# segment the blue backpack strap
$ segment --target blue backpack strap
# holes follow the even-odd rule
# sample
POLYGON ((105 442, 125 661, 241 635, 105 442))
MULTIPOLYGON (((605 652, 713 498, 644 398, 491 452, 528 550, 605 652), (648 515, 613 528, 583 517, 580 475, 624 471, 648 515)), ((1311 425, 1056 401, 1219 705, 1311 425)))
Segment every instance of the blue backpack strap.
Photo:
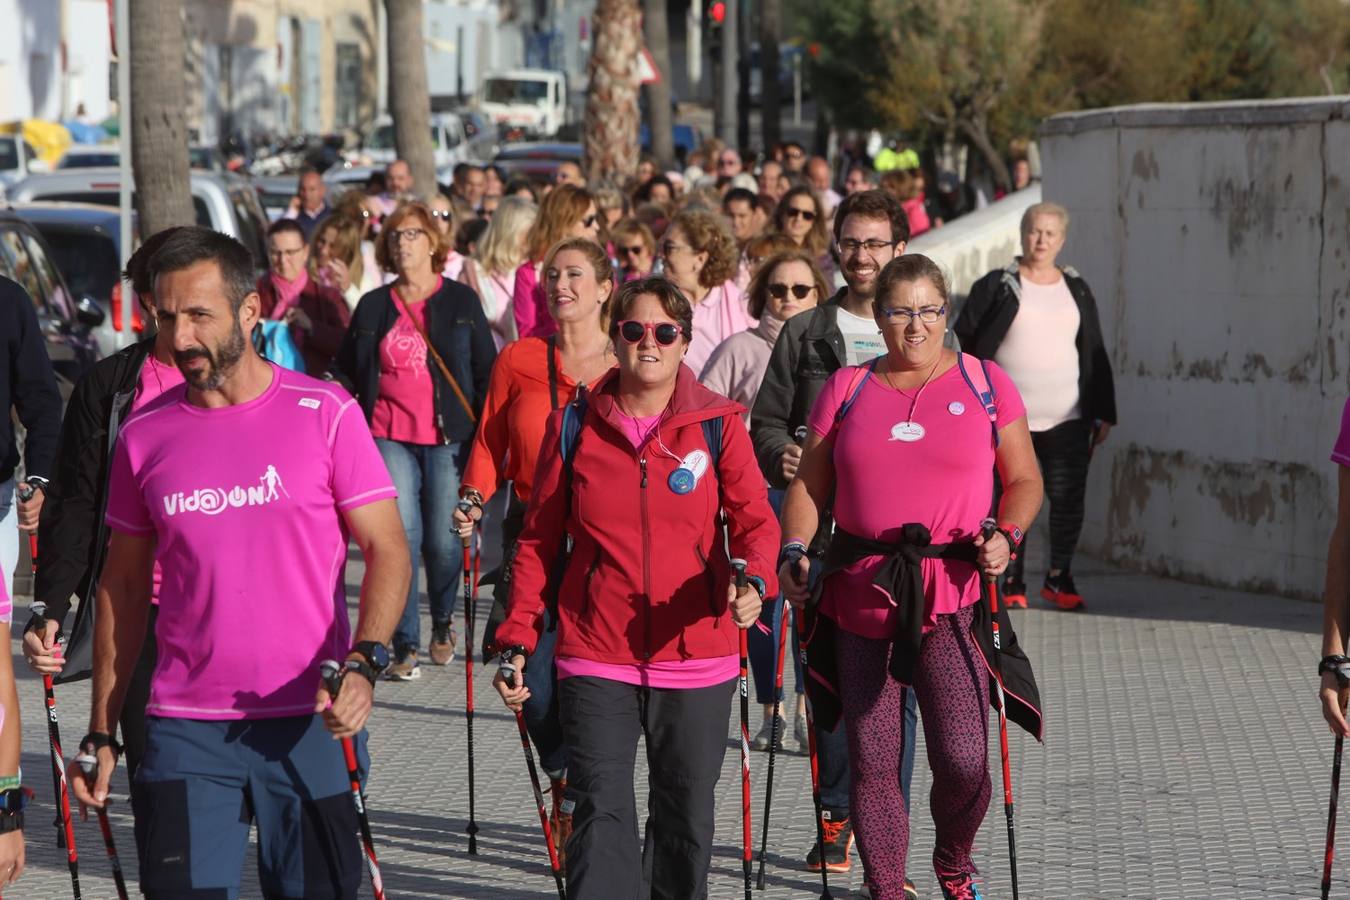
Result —
POLYGON ((703 431, 705 442, 709 450, 710 457, 713 468, 717 469, 722 451, 723 431, 724 422, 722 416, 705 420, 700 423, 703 431))
POLYGON ((578 388, 577 397, 564 407, 559 448, 563 459, 566 473, 569 477, 573 459, 588 406, 587 394, 583 386, 578 388))
POLYGON ((997 428, 997 398, 989 373, 987 360, 979 360, 979 366, 973 370, 966 365, 967 353, 958 353, 958 366, 963 378, 990 421, 993 443, 995 448, 999 447, 1000 439, 997 428))
POLYGON ((853 367, 846 393, 846 398, 837 411, 835 417, 836 426, 842 421, 856 400, 866 382, 867 377, 875 372, 876 366, 882 357, 875 357, 865 365, 853 367))

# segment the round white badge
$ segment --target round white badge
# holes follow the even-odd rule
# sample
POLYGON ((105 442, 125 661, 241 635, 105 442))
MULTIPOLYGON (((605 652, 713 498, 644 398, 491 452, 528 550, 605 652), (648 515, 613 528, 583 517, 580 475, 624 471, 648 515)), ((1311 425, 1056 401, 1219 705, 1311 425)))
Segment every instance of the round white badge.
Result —
POLYGON ((954 401, 949 404, 948 409, 950 414, 958 416, 963 414, 965 410, 965 407, 963 403, 959 401, 954 401))
POLYGON ((891 439, 904 442, 915 442, 924 438, 926 432, 923 426, 918 423, 910 421, 896 423, 891 430, 891 439))

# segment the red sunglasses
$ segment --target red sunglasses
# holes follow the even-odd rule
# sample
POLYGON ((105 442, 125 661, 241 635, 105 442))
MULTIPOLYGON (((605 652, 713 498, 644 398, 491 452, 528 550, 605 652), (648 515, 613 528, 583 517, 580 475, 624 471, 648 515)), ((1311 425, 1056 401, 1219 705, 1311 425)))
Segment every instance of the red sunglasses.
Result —
POLYGON ((671 346, 680 338, 681 330, 679 325, 667 322, 656 323, 633 320, 625 320, 616 323, 617 332, 628 344, 637 344, 641 342, 645 334, 649 331, 653 334, 654 339, 662 346, 671 346))

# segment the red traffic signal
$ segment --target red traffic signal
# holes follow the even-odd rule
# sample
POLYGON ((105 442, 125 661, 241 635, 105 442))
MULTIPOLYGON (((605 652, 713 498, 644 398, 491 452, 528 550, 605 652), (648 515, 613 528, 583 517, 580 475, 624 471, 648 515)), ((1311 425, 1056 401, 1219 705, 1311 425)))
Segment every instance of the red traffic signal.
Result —
POLYGON ((726 11, 725 3, 721 0, 717 0, 709 5, 709 16, 715 23, 719 25, 723 23, 725 19, 726 11))

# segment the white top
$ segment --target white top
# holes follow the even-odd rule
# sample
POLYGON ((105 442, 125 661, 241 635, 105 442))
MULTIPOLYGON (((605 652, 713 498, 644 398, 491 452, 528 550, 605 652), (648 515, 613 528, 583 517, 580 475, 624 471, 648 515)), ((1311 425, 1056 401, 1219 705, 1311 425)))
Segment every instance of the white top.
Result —
POLYGON ((1011 377, 1026 405, 1029 429, 1033 432, 1046 431, 1064 422, 1080 417, 1079 366, 1076 338, 1080 325, 1080 313, 1065 280, 1061 276, 1054 284, 1042 285, 1021 278, 1021 298, 1018 312, 993 359, 1011 377))
POLYGON ((885 343, 875 320, 870 317, 860 317, 840 307, 837 312, 837 325, 843 336, 847 353, 846 365, 853 366, 859 365, 887 352, 885 343))

